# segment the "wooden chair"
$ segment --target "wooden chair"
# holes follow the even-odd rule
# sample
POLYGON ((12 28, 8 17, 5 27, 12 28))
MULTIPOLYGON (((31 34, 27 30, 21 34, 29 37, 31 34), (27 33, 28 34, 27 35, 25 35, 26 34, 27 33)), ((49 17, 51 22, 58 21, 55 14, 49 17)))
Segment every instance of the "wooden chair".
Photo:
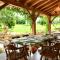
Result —
POLYGON ((28 45, 24 45, 23 48, 24 48, 23 55, 25 60, 27 60, 27 56, 29 56, 28 52, 29 48, 28 45))
POLYGON ((23 58, 25 59, 23 60, 27 60, 27 55, 28 51, 26 47, 27 46, 23 47, 25 46, 21 47, 18 48, 11 44, 10 44, 6 46, 5 47, 5 48, 7 60, 17 60, 23 58))
POLYGON ((59 56, 60 58, 60 43, 56 43, 54 46, 55 48, 54 49, 58 51, 59 56))
POLYGON ((55 48, 52 46, 43 46, 41 51, 40 52, 41 56, 40 60, 42 60, 42 59, 44 55, 45 59, 46 60, 46 58, 49 59, 50 57, 51 60, 55 60, 56 57, 56 60, 58 60, 58 51, 53 49, 55 48))

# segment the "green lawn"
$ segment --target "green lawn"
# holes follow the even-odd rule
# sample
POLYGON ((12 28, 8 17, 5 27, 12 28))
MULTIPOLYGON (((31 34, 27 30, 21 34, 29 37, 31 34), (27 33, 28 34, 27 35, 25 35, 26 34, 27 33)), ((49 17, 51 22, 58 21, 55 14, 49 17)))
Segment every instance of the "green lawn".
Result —
MULTIPOLYGON (((25 33, 32 33, 32 30, 30 25, 24 25, 24 24, 16 24, 13 29, 8 30, 12 32, 16 32, 21 34, 25 34, 25 33)), ((36 25, 36 30, 38 34, 39 32, 45 32, 46 33, 47 32, 46 25, 39 25, 39 24, 36 25)), ((60 24, 54 25, 54 26, 52 25, 52 28, 51 27, 52 31, 56 31, 57 30, 56 28, 59 28, 60 27, 60 24), (54 26, 56 26, 54 27, 54 26), (55 28, 55 27, 57 27, 55 28)), ((2 29, 0 29, 1 31, 2 29)))
MULTIPOLYGON (((16 24, 15 27, 10 31, 15 32, 19 32, 20 34, 27 33, 32 33, 32 30, 30 25, 26 25, 16 24)), ((37 26, 36 24, 36 28, 37 32, 44 32, 42 31, 46 32, 46 26, 42 25, 44 26, 38 24, 37 26)))
MULTIPOLYGON (((14 28, 13 27, 12 32, 18 32, 22 34, 25 33, 32 33, 32 30, 30 25, 26 25, 16 24, 14 28)), ((46 34, 47 30, 46 27, 47 29, 46 25, 43 25, 37 24, 36 27, 37 34, 39 32, 45 32, 46 34)), ((51 27, 52 31, 57 31, 57 29, 55 29, 60 27, 60 24, 56 24, 54 25, 55 26, 51 25, 52 29, 51 27)))
POLYGON ((26 25, 22 24, 24 25, 20 24, 16 24, 14 28, 13 27, 12 32, 18 32, 22 34, 25 33, 31 33, 32 31, 31 32, 31 27, 28 25, 26 25))
POLYGON ((37 24, 36 27, 36 31, 39 32, 46 32, 46 25, 41 25, 37 24))

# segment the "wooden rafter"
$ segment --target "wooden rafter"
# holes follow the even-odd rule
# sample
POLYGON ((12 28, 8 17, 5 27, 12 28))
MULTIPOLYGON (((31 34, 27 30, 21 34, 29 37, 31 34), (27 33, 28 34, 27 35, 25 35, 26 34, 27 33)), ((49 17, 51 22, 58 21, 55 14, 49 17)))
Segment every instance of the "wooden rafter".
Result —
POLYGON ((0 2, 0 6, 4 5, 5 3, 1 1, 0 2))
POLYGON ((45 12, 50 10, 57 6, 57 3, 48 8, 43 10, 44 12, 45 10, 45 12))
POLYGON ((4 5, 0 6, 0 10, 9 4, 5 3, 4 5))
POLYGON ((37 9, 49 2, 51 0, 48 0, 46 1, 42 4, 41 4, 36 7, 37 9))
POLYGON ((50 12, 54 11, 55 8, 53 8, 47 11, 48 12, 52 13, 50 12))
POLYGON ((0 2, 0 10, 6 6, 8 5, 8 4, 1 1, 0 2))
POLYGON ((32 1, 30 0, 26 0, 25 4, 23 5, 26 5, 30 2, 32 1))
POLYGON ((51 14, 52 12, 52 10, 53 12, 56 6, 54 7, 53 7, 49 10, 43 12, 45 12, 51 14))
POLYGON ((37 0, 29 7, 31 8, 40 2, 45 1, 43 0, 37 0))
POLYGON ((56 5, 57 0, 54 0, 56 1, 51 1, 53 2, 49 3, 40 9, 41 10, 46 9, 54 5, 55 3, 56 5))
POLYGON ((43 14, 49 15, 51 14, 40 10, 36 10, 40 13, 43 14))
POLYGON ((25 4, 21 2, 16 0, 11 0, 13 1, 9 0, 1 0, 6 3, 11 4, 18 6, 20 6, 24 8, 24 5, 22 4, 25 4))

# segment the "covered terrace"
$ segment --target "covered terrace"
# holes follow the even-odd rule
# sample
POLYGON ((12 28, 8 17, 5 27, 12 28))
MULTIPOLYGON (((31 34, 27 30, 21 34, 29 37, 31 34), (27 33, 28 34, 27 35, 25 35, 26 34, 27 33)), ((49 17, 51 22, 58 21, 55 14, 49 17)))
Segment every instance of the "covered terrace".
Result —
MULTIPOLYGON (((5 8, 3 7, 12 5, 13 7, 16 6, 17 8, 21 7, 26 9, 29 13, 31 15, 32 21, 32 34, 35 35, 36 35, 36 21, 37 17, 41 14, 43 14, 47 15, 48 19, 48 33, 51 34, 51 25, 52 21, 51 20, 51 16, 59 16, 60 14, 60 0, 0 0, 0 9, 5 8)), ((40 40, 40 36, 33 36, 33 39, 31 39, 35 41, 34 42, 39 42, 39 44, 44 38, 45 40, 46 36, 42 36, 41 39, 41 41, 40 40), (39 39, 38 40, 38 38, 39 38, 39 39), (37 40, 38 41, 36 41, 36 40, 37 40)), ((52 58, 50 54, 50 57, 54 60, 53 58, 57 58, 55 57, 60 54, 59 51, 60 49, 52 51, 56 53, 59 52, 57 53, 59 54, 51 55, 54 57, 52 58), (57 51, 58 52, 56 52, 56 51, 57 51)), ((32 36, 30 37, 25 38, 26 42, 30 42, 31 41, 26 41, 31 38, 32 38, 32 36)), ((48 43, 46 41, 46 46, 49 45, 50 47, 51 43, 49 40, 48 43)), ((55 46, 57 44, 54 44, 58 42, 54 40, 53 42, 55 42, 53 44, 54 46, 53 46, 55 50, 55 46)), ((37 47, 36 50, 38 47, 33 44, 32 47, 37 47), (34 45, 35 46, 33 46, 33 45, 34 45)), ((54 36, 49 36, 49 38, 52 37, 54 36)), ((42 46, 41 44, 39 47, 42 46)), ((43 55, 45 54, 40 53, 43 55)), ((59 46, 60 46, 59 43, 58 46, 59 46)), ((31 51, 32 50, 28 51, 31 52, 31 51)), ((41 52, 40 49, 39 52, 41 52)), ((24 54, 26 52, 25 50, 24 54)), ((46 51, 45 55, 47 53, 46 51)), ((58 47, 59 49, 60 47, 58 47)), ((17 47, 16 49, 18 49, 17 47)), ((25 60, 27 60, 26 58, 25 60)), ((48 40, 48 39, 47 38, 47 40, 48 40)), ((25 44, 25 43, 24 42, 24 44, 25 44)), ((44 43, 44 45, 45 45, 45 44, 44 43)), ((29 44, 29 46, 30 46, 30 45, 29 44)), ((49 51, 50 51, 50 50, 49 49, 49 51)), ((35 50, 35 52, 36 52, 36 51, 35 50)), ((34 52, 33 51, 33 53, 34 53, 34 52)), ((49 58, 49 55, 48 56, 49 58)), ((25 57, 24 56, 24 58, 25 58, 25 57)), ((37 57, 37 59, 38 59, 38 58, 37 57)), ((31 60, 31 59, 30 58, 30 60, 31 60)))

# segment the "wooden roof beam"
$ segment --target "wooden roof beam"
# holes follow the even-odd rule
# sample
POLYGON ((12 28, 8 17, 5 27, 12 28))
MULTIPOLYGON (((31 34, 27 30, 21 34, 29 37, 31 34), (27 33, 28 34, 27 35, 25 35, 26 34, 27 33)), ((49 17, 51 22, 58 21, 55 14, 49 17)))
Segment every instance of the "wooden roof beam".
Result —
POLYGON ((0 6, 0 10, 9 4, 5 3, 4 5, 0 6))
POLYGON ((39 10, 38 11, 43 14, 48 15, 50 16, 51 14, 50 13, 39 10))
POLYGON ((54 1, 53 1, 40 9, 41 10, 45 9, 46 7, 46 9, 49 8, 49 7, 54 5, 55 3, 56 5, 57 0, 56 0, 54 1))
POLYGON ((45 1, 43 0, 38 0, 34 2, 30 7, 31 8, 37 4, 42 1, 45 1))
POLYGON ((30 0, 26 0, 25 4, 23 5, 26 5, 30 2, 32 1, 30 0))
POLYGON ((51 10, 50 13, 48 10, 48 13, 52 14, 51 10))
POLYGON ((60 15, 55 12, 54 11, 55 7, 54 9, 51 9, 46 12, 50 13, 52 16, 57 15, 55 16, 60 15), (53 12, 54 12, 54 13, 53 14, 53 12))
POLYGON ((0 6, 4 5, 5 3, 1 1, 0 2, 0 6))
POLYGON ((39 8, 50 1, 51 0, 48 0, 38 6, 35 8, 38 9, 39 8))
POLYGON ((58 15, 54 13, 53 15, 52 12, 47 12, 51 14, 51 16, 56 16, 58 15))
POLYGON ((46 12, 47 11, 55 7, 56 6, 58 6, 57 3, 55 4, 50 7, 43 10, 44 11, 46 12))
POLYGON ((49 12, 54 11, 55 8, 53 8, 47 11, 44 12, 49 12))
POLYGON ((24 4, 21 2, 20 1, 18 2, 15 0, 10 1, 12 0, 0 0, 6 3, 14 5, 25 8, 24 4))

